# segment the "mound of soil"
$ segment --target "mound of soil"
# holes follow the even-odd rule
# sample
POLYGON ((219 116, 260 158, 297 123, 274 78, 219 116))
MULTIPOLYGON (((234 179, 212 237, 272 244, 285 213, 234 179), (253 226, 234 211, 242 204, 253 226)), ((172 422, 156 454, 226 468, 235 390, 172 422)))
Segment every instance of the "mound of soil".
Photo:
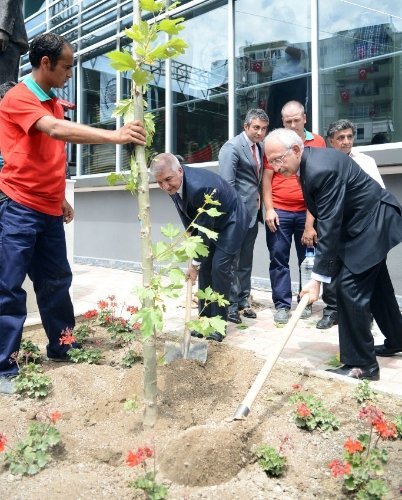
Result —
MULTIPOLYGON (((341 457, 345 440, 368 430, 364 423, 357 419, 359 405, 353 395, 354 387, 338 381, 311 376, 300 367, 279 361, 273 370, 252 408, 250 415, 244 421, 228 422, 250 387, 263 362, 251 352, 212 342, 208 343, 208 359, 205 365, 192 361, 181 360, 158 367, 158 422, 152 431, 144 430, 142 423, 143 366, 140 362, 131 368, 122 368, 120 362, 125 350, 115 347, 104 330, 98 327, 96 336, 104 355, 101 365, 43 362, 43 368, 52 379, 53 389, 50 395, 41 401, 24 398, 18 395, 0 396, 0 432, 6 434, 10 447, 24 436, 30 423, 56 410, 62 413, 62 419, 56 424, 61 433, 62 445, 57 447, 48 466, 35 476, 13 476, 4 465, 0 465, 0 497, 12 500, 65 500, 105 498, 122 499, 145 498, 144 492, 128 487, 129 482, 144 473, 142 466, 129 468, 125 462, 128 452, 147 445, 155 449, 157 480, 168 486, 170 499, 216 499, 221 500, 246 499, 336 499, 347 498, 342 491, 341 481, 331 477, 328 464, 332 459, 341 457), (289 403, 295 384, 316 397, 341 421, 340 429, 331 433, 307 432, 296 427, 292 415, 296 405, 289 403), (263 442, 278 448, 282 443, 288 463, 285 473, 281 478, 269 478, 255 461, 254 449, 263 442), (138 412, 128 412, 122 405, 136 396, 140 404, 138 412)), ((392 499, 399 495, 402 465, 402 444, 401 440, 385 442, 381 445, 389 451, 389 460, 384 473, 392 499)), ((379 393, 376 404, 390 417, 402 414, 402 400, 379 393)), ((23 334, 44 349, 45 336, 40 328, 23 334)), ((161 354, 164 339, 160 339, 161 354)))

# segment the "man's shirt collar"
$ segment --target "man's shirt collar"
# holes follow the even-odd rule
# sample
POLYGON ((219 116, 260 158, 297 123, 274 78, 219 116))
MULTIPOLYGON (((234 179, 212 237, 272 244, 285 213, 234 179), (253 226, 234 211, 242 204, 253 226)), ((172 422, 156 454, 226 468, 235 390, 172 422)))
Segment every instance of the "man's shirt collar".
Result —
POLYGON ((32 74, 29 74, 22 79, 22 81, 33 94, 42 102, 49 100, 53 98, 57 97, 53 90, 51 89, 48 95, 37 83, 36 83, 32 77, 32 74))

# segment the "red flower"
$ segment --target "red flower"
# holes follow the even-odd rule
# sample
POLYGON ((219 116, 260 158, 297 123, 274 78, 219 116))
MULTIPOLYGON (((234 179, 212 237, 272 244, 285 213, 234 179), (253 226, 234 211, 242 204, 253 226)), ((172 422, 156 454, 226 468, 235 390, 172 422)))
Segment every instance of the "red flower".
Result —
POLYGON ((368 421, 371 425, 374 425, 374 423, 383 421, 384 417, 384 415, 382 411, 378 408, 372 405, 368 405, 368 406, 362 408, 359 413, 359 417, 360 419, 368 421))
POLYGON ((98 314, 97 310, 93 309, 95 310, 88 310, 88 311, 84 313, 84 317, 87 319, 97 318, 98 314))
POLYGON ((129 467, 133 467, 138 465, 146 461, 146 459, 152 457, 153 455, 153 451, 152 449, 148 447, 143 447, 145 448, 138 448, 136 452, 134 453, 133 451, 129 450, 126 462, 129 467))
POLYGON ((67 329, 63 331, 61 336, 59 340, 60 345, 70 345, 76 342, 76 338, 73 336, 72 332, 73 331, 68 328, 65 328, 67 329))
POLYGON ((311 411, 305 403, 302 403, 297 407, 296 411, 298 416, 302 418, 306 418, 310 416, 311 415, 311 411))
POLYGON ((351 471, 351 467, 349 463, 347 462, 343 463, 339 460, 338 459, 334 459, 328 466, 331 470, 332 476, 334 477, 338 477, 344 475, 349 475, 351 471))
POLYGON ((125 318, 120 318, 120 322, 122 327, 125 328, 127 324, 127 320, 123 319, 125 318))
POLYGON ((59 411, 55 411, 50 414, 50 419, 52 423, 56 423, 61 417, 62 415, 59 411))
POLYGON ((295 383, 293 384, 292 385, 292 389, 296 391, 300 391, 302 387, 301 384, 295 383))
POLYGON ((377 432, 382 439, 395 439, 397 436, 396 427, 394 423, 391 423, 385 420, 381 420, 383 421, 378 421, 373 423, 373 425, 375 432, 377 432))
POLYGON ((141 328, 141 323, 139 322, 135 322, 132 327, 134 331, 135 330, 140 330, 141 328))
POLYGON ((0 433, 0 452, 3 452, 5 448, 6 442, 7 444, 7 439, 5 435, 2 433, 0 433))
POLYGON ((363 451, 364 448, 360 441, 356 440, 348 439, 344 444, 344 448, 346 449, 349 454, 353 454, 357 452, 363 451))
POLYGON ((97 304, 100 310, 103 310, 108 308, 109 307, 109 303, 108 302, 104 300, 99 300, 97 304))
POLYGON ((138 307, 134 306, 127 306, 127 309, 126 309, 130 314, 134 314, 138 312, 138 307))

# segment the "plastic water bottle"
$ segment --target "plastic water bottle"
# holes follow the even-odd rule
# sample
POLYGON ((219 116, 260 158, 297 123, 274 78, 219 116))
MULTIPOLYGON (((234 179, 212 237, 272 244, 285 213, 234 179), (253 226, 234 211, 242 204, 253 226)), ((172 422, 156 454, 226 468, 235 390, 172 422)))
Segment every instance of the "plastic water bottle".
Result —
POLYGON ((313 269, 315 258, 315 256, 316 252, 314 247, 310 248, 306 248, 306 251, 305 258, 302 263, 300 267, 301 277, 301 286, 304 287, 311 279, 311 274, 313 269))

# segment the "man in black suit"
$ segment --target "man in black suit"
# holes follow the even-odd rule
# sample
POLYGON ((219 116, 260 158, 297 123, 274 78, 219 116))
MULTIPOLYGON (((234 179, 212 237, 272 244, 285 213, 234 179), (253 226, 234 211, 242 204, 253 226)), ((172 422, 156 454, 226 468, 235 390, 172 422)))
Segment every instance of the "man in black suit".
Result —
POLYGON ((337 294, 339 329, 340 357, 343 367, 329 371, 354 378, 379 380, 379 369, 376 356, 391 356, 402 351, 402 319, 386 265, 387 252, 402 241, 402 208, 394 196, 384 189, 365 172, 358 165, 350 156, 334 149, 304 148, 302 141, 292 130, 278 129, 269 134, 265 142, 265 151, 270 164, 283 175, 298 174, 308 208, 317 221, 317 232, 320 236, 311 280, 303 289, 301 294, 309 293, 311 302, 318 300, 321 282, 330 282, 331 278, 337 276, 337 294), (385 338, 384 345, 376 346, 370 330, 371 312, 385 338))
MULTIPOLYGON (((212 217, 205 213, 201 214, 197 219, 197 224, 219 233, 216 241, 208 239, 204 232, 198 232, 209 248, 209 255, 198 262, 193 261, 187 272, 189 279, 195 282, 198 276, 199 288, 203 290, 209 286, 216 292, 221 294, 228 300, 232 278, 231 268, 235 257, 240 249, 250 223, 250 217, 245 206, 237 192, 224 180, 218 175, 205 169, 188 167, 180 164, 176 157, 169 153, 163 153, 156 156, 151 163, 150 170, 160 188, 170 195, 175 205, 185 228, 189 226, 196 216, 200 207, 204 206, 205 200, 204 195, 214 193, 212 197, 220 202, 218 209, 223 214, 217 217, 212 217)), ((220 316, 227 321, 227 308, 214 303, 204 309, 200 300, 200 309, 203 315, 209 317, 220 316)), ((223 337, 220 333, 214 332, 208 338, 221 342, 223 337)))

